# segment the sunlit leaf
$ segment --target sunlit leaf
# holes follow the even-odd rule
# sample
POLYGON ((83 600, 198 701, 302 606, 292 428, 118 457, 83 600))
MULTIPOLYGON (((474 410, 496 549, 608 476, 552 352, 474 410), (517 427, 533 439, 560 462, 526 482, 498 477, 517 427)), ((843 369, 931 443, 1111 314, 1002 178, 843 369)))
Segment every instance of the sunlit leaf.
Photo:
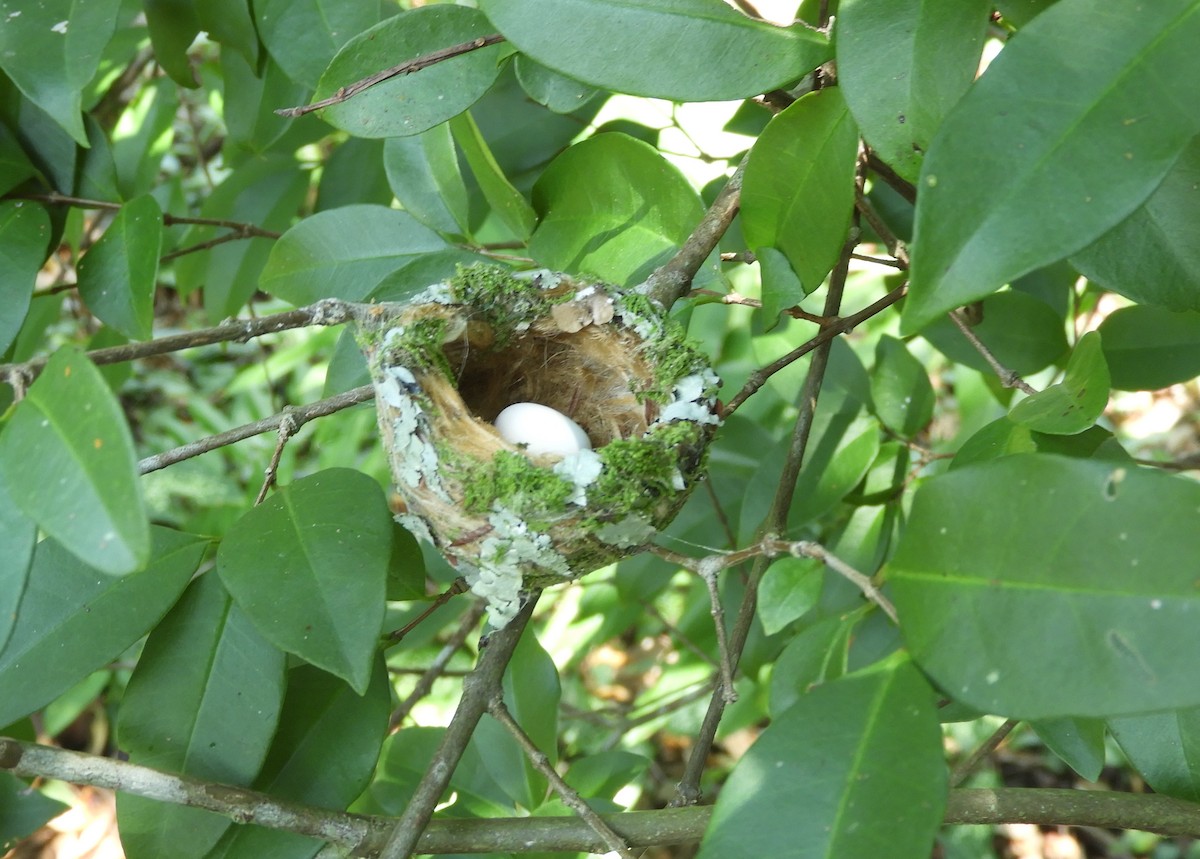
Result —
POLYGON ((529 203, 504 174, 470 113, 464 113, 450 120, 449 127, 488 203, 508 229, 521 240, 527 239, 532 231, 536 220, 536 215, 529 203))
POLYGON ((1200 487, 1192 481, 1135 466, 1035 454, 1010 456, 953 471, 920 487, 889 574, 906 642, 921 667, 954 698, 985 712, 1028 718, 1072 716, 1107 717, 1200 704, 1200 692, 1184 678, 1192 676, 1200 631, 1193 618, 1200 609, 1193 562, 1200 552, 1200 532, 1191 524, 1200 505, 1200 487))
POLYGON ((151 337, 155 288, 162 242, 162 213, 156 200, 147 194, 125 204, 115 216, 102 236, 89 250, 80 262, 78 270, 78 290, 93 313, 107 324, 131 339, 143 340, 151 337))
POLYGON ((16 505, 48 534, 93 566, 115 576, 142 568, 150 554, 149 527, 136 470, 132 438, 122 409, 94 365, 79 350, 68 347, 56 351, 0 434, 0 472, 16 505))
POLYGON ((1200 374, 1200 312, 1176 312, 1149 305, 1138 305, 1119 309, 1105 318, 1099 329, 1103 340, 1103 351, 1112 376, 1112 387, 1124 390, 1154 390, 1189 380, 1200 374))
POLYGON ((1020 31, 949 114, 930 147, 920 176, 909 295, 903 313, 903 330, 916 331, 945 311, 986 296, 1023 274, 1081 249, 1123 220, 1153 192, 1200 126, 1200 51, 1200 8, 1191 0, 1167 0, 1147 6, 1108 4, 1101 11, 1089 0, 1061 0, 1020 31))
POLYGON ((258 33, 267 49, 288 75, 311 90, 315 89, 322 74, 339 49, 350 39, 379 21, 380 4, 371 0, 264 0, 253 3, 258 33))
POLYGON ((1035 431, 1054 434, 1076 434, 1092 426, 1106 408, 1111 383, 1101 344, 1101 334, 1089 331, 1078 342, 1068 363, 1063 381, 1036 393, 1015 405, 1009 415, 1012 420, 1035 431))

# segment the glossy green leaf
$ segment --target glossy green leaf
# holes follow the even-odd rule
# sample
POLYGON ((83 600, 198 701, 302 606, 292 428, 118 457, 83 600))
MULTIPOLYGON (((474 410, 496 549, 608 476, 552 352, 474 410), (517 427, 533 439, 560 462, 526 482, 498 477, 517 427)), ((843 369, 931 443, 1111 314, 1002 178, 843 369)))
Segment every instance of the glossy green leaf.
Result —
POLYGON ((1190 708, 1176 711, 1118 718, 1108 721, 1109 730, 1137 771, 1156 792, 1192 802, 1200 802, 1200 709, 1190 708))
POLYGON ((152 335, 154 298, 163 234, 163 216, 158 204, 152 196, 144 195, 123 205, 99 240, 85 254, 78 266, 78 289, 91 311, 105 323, 131 339, 144 340, 152 335))
MULTIPOLYGON (((1043 369, 1056 361, 1067 352, 1069 346, 1065 335, 1062 317, 1043 301, 1025 293, 1007 291, 985 298, 982 303, 983 320, 971 328, 973 332, 1003 366, 1021 375, 1028 375, 1043 369)), ((952 360, 991 376, 996 372, 947 316, 922 329, 921 335, 952 360)))
POLYGON ((1200 504, 1200 488, 1193 481, 1134 466, 1027 453, 956 470, 919 488, 889 576, 907 645, 922 668, 954 698, 984 712, 1031 719, 1070 716, 1107 717, 1200 704, 1200 691, 1186 679, 1194 674, 1193 654, 1200 648, 1200 628, 1194 622, 1200 599, 1195 584, 1194 560, 1200 553, 1200 531, 1190 525, 1200 504), (1013 629, 1035 630, 1037 634, 1013 635, 1013 629))
MULTIPOLYGON (((533 635, 526 634, 520 641, 503 681, 505 703, 514 719, 547 757, 551 767, 557 762, 558 703, 561 693, 558 671, 550 657, 533 635)), ((514 803, 529 809, 536 809, 545 799, 547 784, 545 778, 537 772, 507 730, 490 718, 485 718, 477 728, 474 741, 486 769, 514 803)))
POLYGON ((809 558, 785 557, 773 562, 764 573, 759 587, 758 613, 765 632, 770 635, 780 631, 793 621, 799 619, 815 606, 819 598, 824 578, 824 564, 809 558))
MULTIPOLYGON (((417 134, 460 114, 478 100, 496 80, 501 59, 512 47, 500 44, 478 49, 435 64, 414 73, 395 76, 321 112, 322 118, 339 128, 361 137, 385 137, 417 134)), ((313 101, 330 97, 343 87, 400 63, 485 36, 496 30, 478 10, 456 5, 435 5, 401 12, 357 35, 341 48, 321 77, 313 101)))
POLYGON ((875 422, 864 417, 855 418, 850 424, 842 424, 847 414, 842 412, 830 419, 823 432, 818 436, 815 427, 806 458, 806 466, 797 482, 789 523, 793 526, 809 522, 827 511, 858 485, 874 461, 879 451, 879 429, 875 422))
POLYGON ((392 518, 382 490, 373 479, 358 471, 339 468, 325 470, 279 489, 274 495, 242 516, 229 531, 218 552, 217 569, 234 599, 268 641, 346 680, 361 693, 369 682, 372 659, 383 621, 386 576, 391 552, 392 518))
POLYGON ((577 80, 552 70, 526 55, 518 55, 515 61, 516 73, 522 86, 532 99, 557 113, 571 113, 598 94, 598 90, 577 80))
POLYGON ((361 203, 390 206, 393 199, 393 192, 388 184, 384 163, 386 141, 351 137, 336 147, 324 163, 318 189, 315 211, 323 211, 361 203))
POLYGON ((1059 0, 998 0, 994 5, 1003 17, 1004 23, 1016 27, 1022 27, 1047 8, 1059 0))
MULTIPOLYGON (((121 702, 117 739, 133 763, 222 783, 248 786, 257 775, 274 732, 284 694, 285 655, 262 638, 242 612, 235 607, 216 574, 211 571, 195 580, 175 607, 150 634, 121 702)), ((203 857, 232 823, 228 818, 186 806, 165 804, 123 793, 118 797, 118 819, 124 851, 130 859, 170 856, 203 857)))
POLYGON ((400 601, 424 599, 426 595, 426 569, 421 549, 415 537, 397 523, 394 522, 391 552, 388 568, 386 595, 389 601, 400 601))
POLYGON ((199 85, 187 55, 188 50, 202 28, 196 10, 196 0, 143 0, 143 10, 156 61, 175 83, 187 88, 194 88, 199 85))
POLYGON ((264 0, 253 3, 258 34, 274 59, 291 78, 312 90, 316 88, 323 72, 342 46, 350 39, 379 22, 380 4, 374 0, 264 0))
MULTIPOLYGON (((369 686, 360 694, 331 675, 310 666, 300 666, 288 672, 286 693, 279 725, 254 788, 282 799, 330 809, 345 809, 365 788, 375 767, 386 732, 391 704, 391 689, 384 661, 378 657, 372 667, 369 686)), ((317 840, 290 832, 240 824, 229 829, 216 848, 207 855, 212 859, 246 859, 250 857, 270 857, 274 859, 311 859, 322 845, 317 840)))
POLYGON ((157 623, 183 591, 204 554, 207 541, 191 535, 157 527, 153 530, 154 546, 149 565, 142 571, 120 578, 109 577, 75 557, 51 539, 38 543, 26 588, 8 645, 0 654, 0 725, 6 725, 42 707, 92 672, 116 658, 157 623))
POLYGON ((829 58, 832 52, 824 37, 800 24, 785 28, 749 18, 718 0, 668 0, 634 4, 617 0, 527 0, 516 4, 506 0, 482 0, 479 5, 496 27, 525 54, 551 68, 592 85, 619 92, 684 101, 708 101, 746 98, 782 86, 803 76, 829 58))
POLYGON ((894 0, 882 4, 871 0, 842 0, 836 18, 838 83, 864 137, 881 159, 908 181, 916 183, 922 158, 943 118, 975 79, 992 4, 989 0, 894 0))
POLYGON ((403 208, 424 224, 440 232, 461 235, 468 235, 468 198, 449 124, 442 124, 418 135, 390 138, 384 143, 383 160, 389 185, 403 208))
POLYGON ((37 170, 31 162, 12 131, 6 126, 0 126, 0 193, 7 193, 27 179, 37 175, 37 170))
POLYGON ((872 397, 877 415, 886 426, 903 437, 909 438, 921 431, 932 419, 935 397, 931 382, 923 364, 911 354, 901 340, 884 335, 877 342, 876 359, 871 378, 872 397))
POLYGON ((1015 454, 1036 452, 1084 458, 1089 458, 1096 454, 1103 444, 1114 438, 1110 431, 1094 425, 1072 435, 1058 435, 1035 431, 1024 425, 1015 423, 1009 416, 1004 416, 983 427, 962 444, 950 466, 952 470, 971 464, 1015 454))
POLYGON ((842 250, 854 205, 854 174, 858 144, 858 131, 838 86, 804 96, 773 119, 755 143, 748 160, 741 200, 741 225, 747 241, 752 247, 774 246, 786 254, 806 293, 814 291, 832 268, 842 250))
POLYGON ((203 0, 195 6, 201 28, 209 34, 210 39, 238 52, 249 65, 256 66, 259 59, 259 42, 250 8, 251 4, 250 0, 203 0))
POLYGON ((150 554, 150 538, 130 431, 121 407, 94 365, 78 350, 66 346, 54 354, 0 434, 0 472, 16 505, 50 535, 82 559, 109 574, 122 575, 143 567, 150 554))
POLYGON ((5 483, 0 479, 0 558, 6 559, 0 566, 0 652, 2 652, 17 619, 17 611, 25 591, 37 535, 37 525, 20 511, 10 497, 5 483))
POLYGON ((755 252, 760 268, 762 295, 762 310, 765 324, 768 331, 777 324, 781 313, 800 304, 806 296, 805 292, 788 259, 782 252, 773 247, 756 248, 755 252))
POLYGON ((489 205, 509 230, 522 241, 528 238, 536 221, 536 216, 528 201, 511 183, 496 160, 480 130, 470 113, 465 112, 449 121, 449 127, 489 205))
POLYGON ((1125 220, 1071 258, 1071 263, 1089 280, 1141 303, 1156 305, 1175 311, 1200 311, 1200 249, 1194 239, 1200 224, 1200 141, 1192 141, 1152 195, 1125 220))
POLYGON ((0 315, 0 354, 7 350, 20 330, 28 311, 38 272, 46 258, 51 226, 45 209, 35 204, 21 201, 0 201, 0 300, 5 311, 0 315))
POLYGON ((861 672, 817 687, 775 717, 735 767, 718 797, 698 859, 757 859, 768 856, 789 859, 889 856, 893 859, 921 859, 929 855, 946 800, 946 774, 933 691, 906 657, 897 656, 861 672))
POLYGON ((158 179, 164 157, 170 150, 174 140, 174 122, 180 105, 179 92, 173 81, 163 77, 158 77, 141 87, 121 115, 113 132, 112 152, 118 187, 123 199, 129 200, 152 191, 158 179))
MULTIPOLYGON (((285 230, 291 225, 308 191, 308 179, 290 155, 250 160, 239 166, 210 194, 201 209, 202 217, 249 223, 271 230, 285 230)), ((258 280, 274 244, 270 239, 256 238, 225 242, 205 251, 188 254, 175 262, 177 283, 185 293, 203 286, 205 307, 210 319, 218 321, 236 313, 258 289, 258 280)), ((229 231, 214 226, 195 226, 188 230, 180 244, 186 247, 208 242, 229 231)))
POLYGON ((354 205, 318 213, 301 221, 275 243, 261 277, 260 288, 296 305, 303 305, 328 297, 360 301, 386 276, 416 262, 423 256, 447 248, 445 241, 407 213, 372 205, 354 205))
POLYGON ((1068 362, 1063 381, 1034 394, 1016 404, 1010 412, 1010 419, 1037 432, 1068 435, 1082 432, 1095 424, 1107 405, 1111 381, 1101 345, 1101 334, 1089 331, 1078 342, 1068 362))
POLYGON ((46 0, 32 5, 10 1, 0 4, 0 67, 20 89, 23 94, 48 114, 82 146, 89 145, 81 114, 82 92, 98 69, 103 51, 112 37, 118 16, 119 0, 46 0))
POLYGON ((1106 317, 1099 328, 1103 341, 1103 350, 1112 378, 1111 386, 1124 390, 1154 390, 1190 380, 1200 374, 1200 312, 1173 312, 1159 307, 1139 305, 1119 309, 1106 317))
POLYGON ((1086 781, 1098 781, 1105 763, 1105 723, 1097 719, 1059 718, 1035 721, 1030 725, 1045 745, 1086 781))
POLYGON ((1200 54, 1194 48, 1200 38, 1200 8, 1191 0, 1166 0, 1149 6, 1107 5, 1100 15, 1091 0, 1061 0, 1018 33, 945 119, 927 154, 920 177, 909 295, 903 313, 903 330, 915 332, 947 310, 987 296, 1007 282, 1086 246, 1124 219, 1153 192, 1200 126, 1200 54))
POLYGON ((704 213, 700 198, 679 171, 650 146, 625 135, 610 133, 595 136, 571 147, 552 162, 533 188, 533 202, 540 220, 528 246, 531 254, 541 263, 557 270, 589 273, 611 282, 628 285, 645 278, 679 248, 704 213))
POLYGON ((8 772, 2 772, 0 776, 0 826, 0 849, 8 849, 14 842, 31 834, 51 819, 68 810, 69 806, 62 802, 50 798, 40 791, 31 789, 27 784, 8 772))
MULTIPOLYGON (((310 90, 288 76, 277 63, 267 57, 260 65, 251 65, 239 52, 223 51, 220 58, 221 72, 225 89, 225 124, 227 132, 224 148, 234 159, 244 153, 260 156, 268 154, 277 146, 285 150, 288 133, 307 124, 311 127, 317 121, 312 117, 294 119, 275 113, 281 105, 289 106, 304 102, 310 90)), ((311 135, 320 136, 319 129, 311 135)))

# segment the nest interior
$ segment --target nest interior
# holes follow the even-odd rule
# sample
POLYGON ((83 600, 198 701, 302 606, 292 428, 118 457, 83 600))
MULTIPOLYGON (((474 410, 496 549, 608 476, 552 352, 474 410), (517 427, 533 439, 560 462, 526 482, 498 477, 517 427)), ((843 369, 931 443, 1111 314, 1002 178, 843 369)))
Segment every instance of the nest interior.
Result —
MULTIPOLYGON (((478 419, 490 425, 506 406, 520 402, 534 402, 553 408, 581 425, 595 449, 615 440, 639 437, 646 431, 654 415, 655 403, 634 394, 647 388, 652 378, 651 370, 640 356, 636 336, 616 325, 590 326, 572 334, 553 329, 553 323, 547 320, 501 346, 486 323, 470 323, 460 337, 441 346, 454 380, 435 371, 419 381, 434 403, 435 413, 460 426, 452 428, 462 441, 475 434, 461 427, 462 420, 478 419)), ((492 430, 490 447, 510 447, 492 430)))

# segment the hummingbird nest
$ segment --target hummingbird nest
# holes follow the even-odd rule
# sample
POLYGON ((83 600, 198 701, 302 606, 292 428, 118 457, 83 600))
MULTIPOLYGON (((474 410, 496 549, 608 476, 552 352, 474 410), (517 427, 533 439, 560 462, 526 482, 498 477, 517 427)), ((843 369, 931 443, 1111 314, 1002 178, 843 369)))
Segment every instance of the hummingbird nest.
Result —
POLYGON ((719 422, 716 397, 719 381, 705 358, 685 341, 682 330, 645 297, 612 286, 545 271, 520 276, 499 268, 476 266, 429 288, 400 307, 380 305, 358 321, 358 338, 371 368, 382 440, 405 510, 396 517, 409 531, 435 545, 487 602, 491 624, 503 627, 519 610, 521 590, 571 580, 637 551, 672 520, 702 475, 707 446, 719 422), (535 403, 553 409, 582 427, 592 447, 561 455, 530 453, 527 447, 507 441, 493 425, 501 411, 515 403, 535 403))

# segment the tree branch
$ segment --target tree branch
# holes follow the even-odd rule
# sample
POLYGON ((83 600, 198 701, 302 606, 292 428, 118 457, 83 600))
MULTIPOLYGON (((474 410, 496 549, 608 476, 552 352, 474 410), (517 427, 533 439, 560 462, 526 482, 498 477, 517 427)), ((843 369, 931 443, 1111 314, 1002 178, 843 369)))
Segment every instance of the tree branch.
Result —
POLYGON ((378 72, 340 88, 333 96, 311 104, 275 110, 276 114, 286 117, 298 117, 346 101, 364 91, 392 78, 416 72, 435 64, 506 40, 502 34, 495 33, 429 53, 401 63, 388 69, 378 72))
POLYGON ((735 171, 684 244, 671 260, 654 271, 646 281, 636 289, 668 309, 679 298, 688 292, 695 276, 709 255, 717 245, 738 212, 745 165, 744 161, 735 171))
MULTIPOLYGON (((341 846, 355 856, 376 856, 394 823, 390 818, 356 815, 284 801, 256 791, 163 772, 129 762, 0 737, 0 768, 23 778, 47 778, 123 792, 165 802, 205 809, 241 822, 299 833, 341 846)), ((1200 837, 1200 805, 1157 795, 1063 789, 998 788, 950 790, 943 823, 950 825, 1017 823, 1133 829, 1181 837, 1200 837)), ((416 846, 423 853, 605 852, 608 848, 589 824, 573 816, 433 820, 416 846)), ((599 815, 631 848, 694 843, 703 836, 711 815, 712 807, 693 807, 599 815)))

